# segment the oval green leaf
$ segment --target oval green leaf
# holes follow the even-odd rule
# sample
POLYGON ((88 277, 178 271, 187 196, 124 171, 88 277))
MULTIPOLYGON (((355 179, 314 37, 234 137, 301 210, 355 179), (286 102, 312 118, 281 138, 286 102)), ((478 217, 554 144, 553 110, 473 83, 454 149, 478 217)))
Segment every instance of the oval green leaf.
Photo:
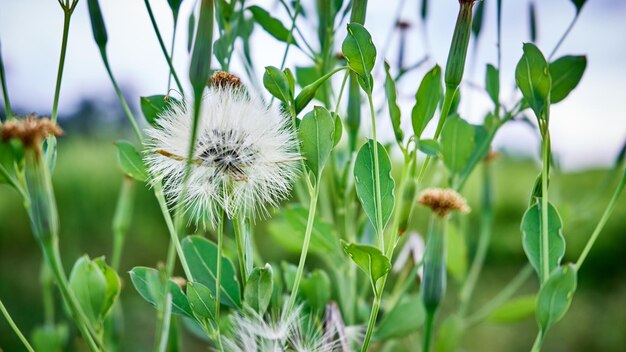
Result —
POLYGON ((273 289, 273 273, 272 268, 267 262, 263 268, 255 267, 250 274, 246 283, 244 291, 244 302, 258 313, 262 315, 265 313, 272 297, 273 289))
POLYGON ((587 64, 586 56, 564 56, 549 64, 549 70, 552 81, 552 86, 550 98, 552 104, 562 101, 569 95, 571 91, 575 89, 581 80, 586 68, 587 64))
POLYGON ((318 180, 329 157, 334 144, 335 122, 329 111, 322 107, 316 106, 313 111, 306 114, 301 121, 299 128, 299 135, 301 142, 301 149, 302 155, 305 159, 305 163, 318 180))
POLYGON ((345 251, 357 265, 362 270, 368 275, 373 289, 375 290, 375 283, 391 269, 391 265, 389 260, 378 248, 368 245, 364 245, 351 243, 351 244, 342 241, 342 245, 345 251))
POLYGON ((290 85, 289 81, 284 72, 280 71, 277 67, 269 66, 265 68, 265 72, 263 76, 263 84, 270 94, 278 99, 282 102, 287 105, 291 105, 293 97, 291 92, 290 85))
POLYGON ((130 142, 121 140, 116 142, 118 164, 124 173, 138 181, 145 182, 148 178, 148 174, 140 154, 130 142))
POLYGON ((551 80, 548 64, 544 56, 538 48, 533 44, 529 43, 525 43, 523 47, 524 52, 516 67, 515 75, 517 84, 521 91, 526 101, 533 110, 538 118, 542 117, 544 110, 550 102, 551 80))
POLYGON ((215 301, 215 297, 213 293, 210 289, 198 282, 188 282, 186 288, 186 295, 190 306, 197 319, 202 323, 209 321, 211 322, 215 320, 215 310, 216 306, 215 301))
POLYGON ((544 335, 549 328, 563 318, 569 308, 577 287, 577 272, 574 264, 566 264, 568 265, 560 266, 553 271, 546 282, 541 287, 537 300, 536 313, 537 319, 544 335))
POLYGON ((342 52, 349 66, 358 76, 359 83, 366 92, 371 93, 373 88, 373 79, 371 75, 374 66, 377 53, 370 34, 363 25, 356 23, 351 23, 347 25, 348 33, 342 45, 342 52))
POLYGON ((441 135, 441 144, 444 164, 453 175, 461 173, 472 155, 472 151, 475 145, 474 134, 474 129, 471 125, 456 114, 449 117, 444 125, 441 135))
POLYGON ((404 139, 404 135, 401 126, 401 112, 399 107, 397 104, 397 91, 395 82, 393 78, 390 73, 390 67, 387 61, 384 62, 386 76, 385 83, 385 91, 387 99, 389 113, 395 137, 397 142, 401 145, 404 139))
POLYGON ((437 65, 424 76, 416 93, 415 97, 416 101, 411 114, 413 130, 416 137, 420 137, 423 131, 434 115, 441 99, 443 95, 442 76, 441 68, 437 65))
MULTIPOLYGON (((135 288, 142 298, 159 310, 163 308, 163 299, 164 289, 159 271, 155 269, 146 267, 134 267, 129 273, 132 282, 135 288)), ((172 296, 172 313, 182 316, 193 318, 194 316, 186 296, 177 284, 170 280, 168 282, 169 288, 169 292, 172 296)))

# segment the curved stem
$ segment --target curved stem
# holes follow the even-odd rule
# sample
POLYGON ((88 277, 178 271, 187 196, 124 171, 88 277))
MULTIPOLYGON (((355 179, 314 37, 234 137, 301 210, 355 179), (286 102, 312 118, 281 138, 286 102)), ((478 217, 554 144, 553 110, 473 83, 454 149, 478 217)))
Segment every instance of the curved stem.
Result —
POLYGON ((295 7, 295 11, 292 18, 291 28, 290 28, 284 53, 281 61, 280 70, 284 68, 290 47, 294 37, 293 36, 293 32, 296 27, 296 21, 298 16, 300 12, 300 0, 296 0, 295 7))
POLYGON ((302 249, 296 274, 293 286, 286 310, 287 315, 291 312, 295 304, 300 283, 302 278, 312 232, 319 192, 319 181, 314 187, 314 192, 310 199, 310 203, 309 210, 302 249))
MULTIPOLYGON (((373 333, 377 317, 379 310, 382 297, 382 289, 376 295, 373 304, 369 319, 365 337, 361 350, 361 352, 367 352, 368 348, 372 334, 373 333)), ((383 286, 385 285, 380 285, 383 286)))
POLYGON ((10 326, 15 333, 29 352, 35 352, 35 351, 23 334, 13 320, 3 303, 1 299, 0 301, 0 311, 4 316, 10 326))
POLYGON ((550 55, 548 60, 551 60, 558 50, 575 25, 579 17, 580 12, 577 11, 576 15, 575 16, 564 33, 561 37, 552 51, 550 55))
POLYGON ((183 88, 181 83, 172 64, 172 60, 168 54, 163 40, 159 29, 153 14, 151 6, 148 0, 144 0, 151 22, 159 43, 161 49, 169 67, 172 75, 182 95, 183 88))
POLYGON ((622 177, 609 203, 595 229, 591 236, 588 240, 581 254, 576 263, 576 268, 580 269, 586 258, 588 254, 598 237, 604 226, 608 220, 611 215, 624 188, 626 181, 626 168, 622 177))

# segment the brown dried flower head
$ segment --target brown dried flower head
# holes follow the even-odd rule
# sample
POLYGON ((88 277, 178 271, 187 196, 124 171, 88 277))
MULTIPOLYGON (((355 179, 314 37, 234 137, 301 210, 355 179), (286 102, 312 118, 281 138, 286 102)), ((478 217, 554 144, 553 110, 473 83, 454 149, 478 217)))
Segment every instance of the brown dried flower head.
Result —
POLYGON ((26 148, 39 147, 41 142, 47 137, 53 135, 58 137, 62 135, 63 131, 56 123, 45 117, 38 117, 34 114, 30 114, 24 118, 16 120, 9 121, 0 127, 0 134, 2 141, 6 142, 12 139, 19 139, 26 148))
POLYGON ((430 207, 433 212, 442 218, 451 211, 458 211, 462 213, 468 213, 470 209, 465 199, 458 193, 452 189, 432 188, 428 188, 421 192, 418 199, 418 202, 423 205, 430 207))
POLYGON ((171 278, 172 281, 183 290, 185 289, 187 282, 187 281, 185 278, 176 276, 171 278))
POLYGON ((223 71, 217 71, 213 73, 210 79, 210 85, 224 89, 227 88, 240 88, 242 85, 240 78, 230 73, 223 71))

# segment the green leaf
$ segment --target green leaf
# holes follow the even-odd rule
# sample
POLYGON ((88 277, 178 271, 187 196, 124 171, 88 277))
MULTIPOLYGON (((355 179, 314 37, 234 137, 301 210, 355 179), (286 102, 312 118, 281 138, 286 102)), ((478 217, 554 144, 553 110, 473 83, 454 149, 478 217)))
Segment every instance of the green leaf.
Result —
POLYGON ((337 146, 339 143, 341 139, 343 132, 343 126, 342 121, 339 115, 333 112, 331 112, 331 114, 334 120, 335 126, 333 137, 333 147, 337 146))
POLYGON ((549 64, 549 70, 552 81, 552 86, 550 95, 550 99, 552 104, 560 102, 568 96, 571 91, 575 89, 581 80, 586 68, 587 64, 586 56, 564 56, 549 64))
POLYGON ((287 80, 289 84, 290 97, 291 95, 293 98, 295 91, 295 78, 292 71, 288 68, 285 68, 283 71, 284 75, 287 80))
POLYGON ((106 288, 104 305, 102 315, 103 317, 106 316, 113 306, 119 295, 121 291, 121 284, 120 279, 116 272, 110 266, 105 263, 104 257, 100 257, 93 260, 94 263, 98 266, 100 270, 104 275, 106 282, 106 288))
POLYGON ((386 76, 385 85, 385 91, 387 99, 389 113, 394 133, 396 140, 399 144, 402 144, 404 136, 401 126, 401 112, 399 107, 397 104, 397 91, 395 82, 389 71, 390 67, 387 61, 384 62, 386 76))
POLYGON ((39 352, 59 352, 66 351, 66 347, 69 336, 69 330, 67 325, 62 323, 57 323, 54 325, 50 325, 46 324, 40 327, 37 327, 33 332, 31 338, 32 345, 35 350, 39 352))
MULTIPOLYGON (((523 248, 531 264, 538 274, 540 282, 544 282, 542 266, 543 268, 542 247, 542 240, 541 229, 542 225, 541 199, 527 210, 522 219, 521 228, 523 235, 523 248)), ((562 234, 562 221, 556 208, 550 202, 548 205, 548 267, 550 273, 559 266, 565 251, 565 240, 562 234)))
POLYGON ((418 149, 428 156, 434 157, 438 156, 441 152, 441 148, 439 144, 436 140, 430 139, 422 139, 418 141, 418 149))
POLYGON ((181 4, 182 4, 182 0, 167 0, 169 6, 172 12, 173 16, 173 17, 175 20, 177 19, 181 4))
POLYGON ((178 100, 170 96, 162 95, 151 95, 153 96, 140 97, 140 106, 143 114, 148 123, 152 125, 152 126, 156 126, 159 115, 172 106, 172 104, 179 104, 178 100))
POLYGON ((116 142, 118 153, 117 152, 118 163, 123 172, 127 175, 141 182, 145 182, 148 178, 148 174, 140 154, 131 143, 123 140, 120 140, 116 142))
POLYGON ((587 0, 571 0, 574 5, 575 5, 577 12, 577 14, 581 11, 587 0))
POLYGON ((284 72, 280 71, 277 67, 269 66, 265 68, 265 72, 263 76, 263 83, 265 87, 270 93, 271 95, 275 97, 288 106, 292 104, 293 96, 291 93, 290 84, 284 72))
POLYGON ((487 318, 488 321, 496 323, 511 323, 520 321, 532 315, 535 311, 535 306, 537 301, 537 297, 535 294, 531 294, 515 298, 503 304, 491 312, 487 318))
MULTIPOLYGON (((155 269, 146 267, 134 267, 129 273, 132 282, 136 290, 146 301, 159 310, 163 308, 163 299, 164 289, 159 271, 155 269)), ((194 317, 193 313, 186 296, 177 284, 170 280, 168 282, 169 288, 169 292, 172 296, 172 313, 192 318, 194 317)))
POLYGON ((424 324, 425 312, 418 294, 404 295, 398 302, 383 318, 374 331, 374 340, 381 341, 391 339, 401 338, 416 332, 424 324))
POLYGON ((566 265, 557 267, 550 275, 547 281, 542 285, 537 299, 536 314, 538 322, 544 336, 548 329, 561 320, 568 310, 577 287, 577 274, 575 264, 568 264, 566 265))
POLYGON ((200 10, 194 43, 191 55, 191 60, 189 68, 189 76, 193 91, 194 98, 198 101, 201 97, 203 91, 206 86, 211 70, 211 65, 214 21, 214 5, 212 0, 200 0, 200 10))
POLYGON ((533 110, 538 118, 542 117, 545 109, 550 102, 551 80, 548 63, 539 49, 533 44, 529 43, 525 43, 523 47, 524 53, 517 65, 515 74, 517 83, 526 101, 533 110))
MULTIPOLYGON (((335 252, 340 249, 337 239, 339 237, 333 225, 326 222, 316 216, 313 223, 310 245, 310 250, 319 254, 326 254, 335 252)), ((287 207, 283 209, 282 215, 291 228, 290 234, 295 240, 298 251, 301 247, 304 239, 304 234, 309 210, 301 206, 297 205, 287 207)))
POLYGON ((311 170, 318 180, 329 157, 334 144, 335 122, 329 111, 322 107, 316 106, 313 111, 306 114, 301 121, 299 128, 299 137, 302 142, 301 147, 302 156, 304 157, 307 167, 311 170))
POLYGON ((354 168, 355 186, 358 197, 364 209, 374 228, 378 228, 377 221, 377 210, 380 206, 382 217, 382 224, 383 230, 386 225, 392 213, 394 206, 394 181, 391 175, 391 162, 385 149, 379 142, 377 147, 379 170, 381 204, 379 204, 376 196, 374 158, 374 141, 370 139, 367 143, 362 146, 357 155, 354 168))
POLYGON ((441 68, 437 65, 424 76, 415 96, 416 101, 412 111, 412 124, 414 133, 416 137, 420 137, 427 125, 433 117, 436 111, 438 105, 443 95, 442 77, 441 68))
POLYGON ((499 105, 499 89, 500 91, 499 82, 499 72, 497 68, 488 63, 486 71, 486 79, 485 83, 486 89, 491 99, 494 104, 499 105))
POLYGON ((369 276, 372 287, 375 291, 375 283, 391 269, 391 265, 389 260, 378 248, 368 245, 364 245, 351 243, 351 244, 341 241, 345 251, 357 265, 361 269, 369 276))
POLYGON ((95 42, 102 51, 106 45, 108 40, 106 27, 104 21, 98 0, 87 0, 89 15, 91 20, 92 30, 95 42))
POLYGON ((448 272, 460 283, 462 283, 466 277, 468 265, 468 252, 467 243, 463 233, 459 228, 459 227, 452 224, 448 224, 447 243, 447 252, 446 259, 448 272))
POLYGON ((88 256, 84 255, 77 260, 72 269, 69 280, 69 286, 89 321, 92 326, 101 326, 107 313, 108 313, 119 292, 119 280, 109 279, 107 277, 96 262, 90 260, 88 256))
POLYGON ((327 305, 331 297, 331 285, 330 280, 326 272, 318 269, 309 274, 302 280, 300 288, 299 295, 305 298, 313 311, 317 313, 324 313, 327 305))
POLYGON ((198 282, 188 282, 186 288, 186 295, 191 309, 198 320, 202 323, 208 321, 212 322, 215 321, 215 310, 216 306, 215 301, 215 297, 213 293, 210 289, 198 282))
POLYGON ((443 158, 444 163, 452 175, 459 174, 463 170, 470 158, 475 144, 474 139, 474 128, 467 122, 455 114, 449 117, 444 125, 441 136, 441 142, 443 158))
POLYGON ((263 315, 267 309, 271 300, 273 291, 273 279, 272 281, 273 273, 272 268, 267 262, 263 268, 255 267, 250 274, 246 283, 244 291, 244 302, 250 307, 260 314, 263 315))
POLYGON ((484 10, 485 2, 483 1, 479 1, 476 5, 472 22, 472 32, 476 39, 477 41, 480 34, 483 26, 484 10))
POLYGON ((469 158, 459 176, 462 179, 468 177, 475 168, 476 165, 486 157, 489 152, 489 146, 491 141, 490 136, 488 130, 484 126, 478 125, 471 125, 473 132, 473 143, 469 158))
MULTIPOLYGON (((318 90, 329 78, 333 76, 336 72, 330 72, 316 79, 309 84, 303 87, 303 88, 297 96, 295 100, 295 107, 296 113, 300 113, 315 96, 318 100, 323 101, 323 96, 318 95, 318 90)), ((295 74, 298 75, 298 69, 295 74)))
POLYGON ((366 92, 371 93, 373 88, 373 80, 371 73, 374 66, 377 53, 370 34, 361 24, 355 23, 349 23, 347 27, 348 34, 342 44, 342 52, 349 66, 358 76, 359 83, 366 92))
POLYGON ((537 26, 536 11, 534 2, 529 2, 529 24, 530 38, 531 42, 536 42, 537 38, 537 26))
POLYGON ((293 35, 289 41, 289 30, 283 25, 281 21, 271 16, 267 11, 262 8, 258 6, 250 6, 248 9, 250 10, 256 22, 268 33, 272 36, 280 41, 287 43, 288 41, 297 46, 293 37, 293 35))
MULTIPOLYGON (((216 290, 217 256, 217 245, 202 236, 195 235, 185 237, 182 242, 182 249, 189 266, 194 282, 200 283, 207 287, 215 294, 216 290)), ((226 257, 222 257, 222 266, 220 303, 232 307, 241 307, 241 299, 239 285, 232 262, 226 257)))

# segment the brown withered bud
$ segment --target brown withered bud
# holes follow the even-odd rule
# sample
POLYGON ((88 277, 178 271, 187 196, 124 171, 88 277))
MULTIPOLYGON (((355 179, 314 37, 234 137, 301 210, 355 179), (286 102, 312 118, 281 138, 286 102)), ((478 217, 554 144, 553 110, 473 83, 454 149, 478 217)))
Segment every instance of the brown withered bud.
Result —
POLYGON ((184 291, 187 283, 186 279, 185 279, 181 277, 175 276, 176 277, 172 277, 171 280, 184 291))
POLYGON ((468 213, 470 209, 465 199, 458 193, 452 189, 432 188, 428 188, 420 193, 418 200, 420 204, 430 207, 433 212, 439 216, 442 217, 446 216, 450 211, 458 211, 462 213, 468 213))
POLYGON ((402 20, 398 20, 396 23, 396 27, 400 30, 403 31, 408 29, 411 27, 411 23, 407 21, 402 20))
POLYGON ((336 55, 336 59, 340 61, 345 60, 345 56, 344 56, 343 52, 338 52, 336 55))
POLYGON ((8 121, 4 125, 0 126, 0 136, 2 141, 6 142, 13 139, 19 139, 26 148, 38 148, 43 140, 49 136, 61 136, 63 133, 62 129, 48 118, 44 117, 38 117, 34 114, 31 114, 21 119, 8 121))
POLYGON ((492 149, 490 149, 489 153, 484 157, 484 161, 486 162, 490 162, 494 160, 495 159, 500 156, 500 153, 492 149))
POLYGON ((242 86, 242 82, 241 82, 240 78, 230 73, 223 71, 216 71, 210 78, 210 85, 224 89, 227 88, 238 88, 242 86))

